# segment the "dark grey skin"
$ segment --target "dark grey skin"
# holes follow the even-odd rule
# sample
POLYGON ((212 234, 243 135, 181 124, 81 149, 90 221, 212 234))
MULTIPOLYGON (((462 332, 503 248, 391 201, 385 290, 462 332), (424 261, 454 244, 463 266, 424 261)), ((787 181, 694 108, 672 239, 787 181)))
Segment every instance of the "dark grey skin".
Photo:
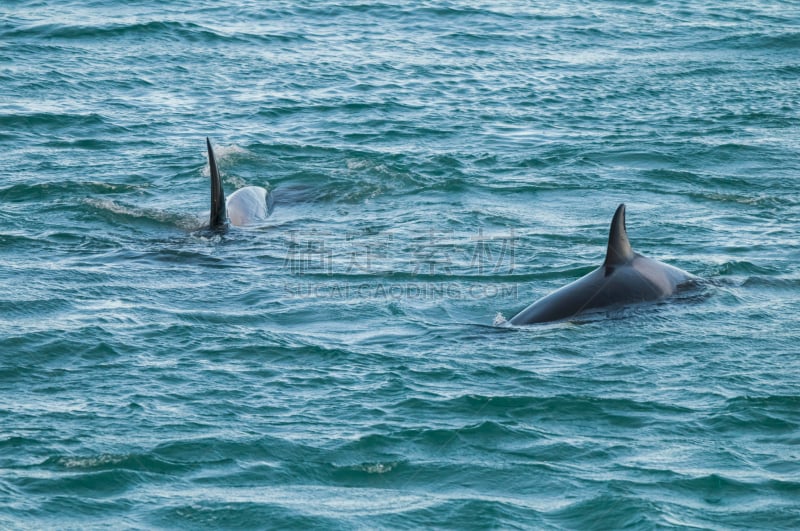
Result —
POLYGON ((207 146, 210 174, 211 206, 209 224, 210 231, 224 232, 228 226, 225 195, 223 189, 222 183, 212 147, 209 139, 207 136, 207 146))
POLYGON ((568 319, 588 310, 658 300, 674 294, 681 287, 696 281, 697 277, 680 269, 645 257, 632 251, 625 226, 625 205, 621 204, 616 211, 611 224, 606 259, 598 269, 536 301, 509 320, 510 325, 523 325, 568 319))

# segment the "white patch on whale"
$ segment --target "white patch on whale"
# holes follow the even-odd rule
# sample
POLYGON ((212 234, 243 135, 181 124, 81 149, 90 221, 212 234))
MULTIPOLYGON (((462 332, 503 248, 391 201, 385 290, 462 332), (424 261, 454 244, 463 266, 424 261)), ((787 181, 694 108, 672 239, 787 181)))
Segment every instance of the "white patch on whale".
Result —
POLYGON ((268 192, 265 188, 257 186, 248 186, 237 190, 227 198, 226 205, 227 215, 231 224, 239 227, 263 222, 268 216, 267 199, 268 192))

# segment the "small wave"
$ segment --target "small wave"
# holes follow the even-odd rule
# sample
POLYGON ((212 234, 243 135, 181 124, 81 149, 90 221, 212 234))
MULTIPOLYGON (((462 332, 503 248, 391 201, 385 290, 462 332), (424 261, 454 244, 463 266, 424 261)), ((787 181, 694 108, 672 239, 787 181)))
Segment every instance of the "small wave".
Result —
POLYGON ((174 213, 157 209, 131 206, 111 199, 85 198, 82 202, 113 221, 130 220, 150 222, 160 225, 175 227, 185 230, 196 230, 203 224, 196 216, 174 213))
POLYGON ((147 481, 143 475, 135 471, 114 469, 112 470, 100 470, 74 474, 60 474, 52 476, 27 478, 24 491, 29 495, 62 496, 66 494, 79 498, 90 498, 120 495, 147 481))
POLYGON ((5 37, 36 37, 52 39, 75 40, 83 40, 117 38, 124 37, 143 37, 171 39, 188 38, 193 40, 204 39, 215 39, 220 38, 219 34, 200 25, 188 22, 166 21, 151 21, 134 23, 116 23, 101 25, 89 25, 54 23, 32 25, 14 29, 6 32, 5 37))
POLYGON ((60 198, 68 196, 115 194, 129 192, 140 191, 142 186, 117 183, 110 183, 94 181, 71 181, 67 182, 48 182, 33 184, 17 184, 0 190, 0 201, 9 202, 40 201, 54 196, 60 198))
POLYGON ((48 458, 41 466, 65 469, 76 471, 100 471, 125 470, 156 473, 162 474, 182 471, 192 468, 185 464, 175 463, 164 459, 160 459, 147 454, 97 454, 99 455, 76 456, 59 456, 48 458))
POLYGON ((752 263, 748 261, 729 261, 715 266, 712 270, 712 276, 749 275, 773 275, 780 274, 781 271, 752 263))
POLYGON ((61 149, 82 149, 96 151, 112 151, 118 149, 121 143, 113 140, 92 138, 83 138, 81 139, 57 139, 46 141, 42 145, 47 147, 61 149))
POLYGON ((796 413, 800 408, 800 397, 792 395, 785 395, 781 396, 753 397, 737 397, 729 400, 724 410, 705 421, 716 431, 740 433, 767 433, 792 437, 800 426, 796 413))
POLYGON ((749 195, 733 193, 724 193, 717 191, 695 191, 685 194, 690 198, 704 202, 730 203, 757 207, 762 208, 775 208, 793 206, 798 202, 790 197, 782 197, 761 192, 757 192, 749 195))
POLYGON ((773 491, 776 495, 778 490, 797 491, 800 487, 800 482, 787 482, 772 480, 750 480, 746 481, 732 478, 721 474, 711 474, 673 480, 662 486, 679 492, 692 498, 702 498, 705 502, 714 504, 725 503, 735 503, 735 499, 742 501, 754 498, 755 493, 764 488, 773 491))
POLYGON ((22 448, 28 449, 45 444, 45 442, 35 438, 20 436, 8 436, 3 439, 0 439, 0 446, 5 452, 9 452, 11 449, 22 448))
POLYGON ((56 132, 69 132, 71 136, 85 136, 110 135, 114 133, 122 133, 126 132, 124 127, 116 125, 112 119, 97 113, 66 113, 53 111, 49 112, 0 114, 0 129, 5 129, 9 131, 34 131, 45 136, 51 136, 56 132))
POLYGON ((727 408, 733 411, 746 410, 754 408, 767 408, 771 409, 778 408, 787 413, 795 413, 800 411, 800 395, 773 395, 757 397, 745 396, 732 398, 727 401, 727 408))
POLYGON ((26 317, 41 319, 46 316, 59 315, 71 309, 73 305, 71 300, 52 297, 45 299, 26 299, 9 301, 5 300, 0 301, 0 313, 9 317, 17 318, 26 317))
POLYGON ((646 500, 629 497, 622 494, 601 494, 592 498, 574 503, 565 508, 554 511, 548 514, 546 519, 551 523, 571 528, 586 529, 614 529, 647 528, 657 527, 659 510, 646 500))
POLYGON ((759 276, 758 275, 748 277, 741 285, 744 287, 759 287, 776 289, 781 290, 790 290, 797 291, 800 287, 800 279, 796 278, 791 278, 767 276, 759 276))
POLYGON ((800 32, 784 32, 786 33, 774 34, 752 33, 729 36, 710 40, 698 45, 716 50, 728 48, 737 49, 741 49, 751 52, 758 50, 777 50, 794 51, 800 48, 800 32))

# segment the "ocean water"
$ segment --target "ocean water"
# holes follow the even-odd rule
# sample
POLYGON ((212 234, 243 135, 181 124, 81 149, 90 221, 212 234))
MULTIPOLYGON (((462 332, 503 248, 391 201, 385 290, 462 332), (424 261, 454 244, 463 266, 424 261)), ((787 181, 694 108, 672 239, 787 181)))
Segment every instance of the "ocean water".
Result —
POLYGON ((800 7, 795 1, 650 1, 544 2, 149 1, 3 0, 0 11, 0 529, 291 528, 800 529, 800 7), (566 322, 515 329, 498 325, 537 298, 589 272, 602 261, 611 217, 618 203, 626 203, 633 249, 701 276, 702 288, 665 302, 611 310, 566 322), (267 223, 212 236, 200 230, 210 207, 205 136, 215 144, 227 193, 247 184, 269 187, 276 205, 267 223))

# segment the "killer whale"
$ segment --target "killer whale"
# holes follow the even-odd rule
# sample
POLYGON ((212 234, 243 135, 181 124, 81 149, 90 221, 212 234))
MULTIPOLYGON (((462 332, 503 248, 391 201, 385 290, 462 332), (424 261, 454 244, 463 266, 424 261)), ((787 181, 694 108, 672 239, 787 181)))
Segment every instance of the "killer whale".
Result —
POLYGON ((683 270, 643 256, 633 251, 628 238, 625 223, 625 204, 619 204, 611 223, 605 261, 599 268, 532 303, 508 321, 512 325, 523 325, 568 319, 589 310, 612 306, 659 300, 675 293, 679 288, 697 280, 695 276, 683 270))
POLYGON ((226 199, 210 139, 207 137, 207 145, 211 192, 211 205, 208 229, 217 232, 224 232, 229 225, 238 226, 244 226, 254 224, 265 220, 271 211, 272 197, 265 188, 257 186, 248 186, 237 190, 226 199))

